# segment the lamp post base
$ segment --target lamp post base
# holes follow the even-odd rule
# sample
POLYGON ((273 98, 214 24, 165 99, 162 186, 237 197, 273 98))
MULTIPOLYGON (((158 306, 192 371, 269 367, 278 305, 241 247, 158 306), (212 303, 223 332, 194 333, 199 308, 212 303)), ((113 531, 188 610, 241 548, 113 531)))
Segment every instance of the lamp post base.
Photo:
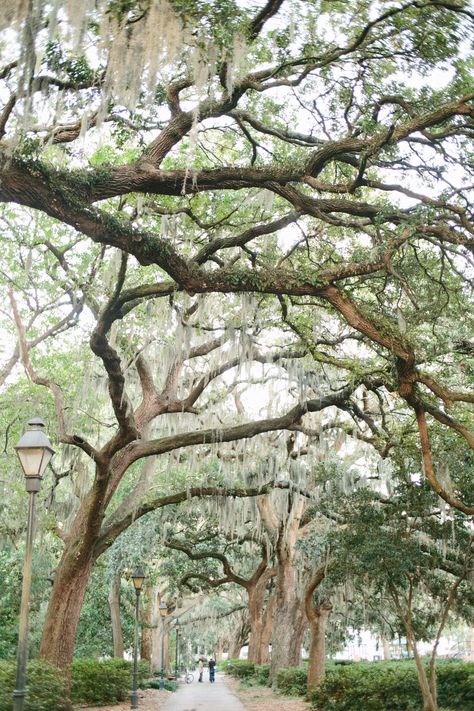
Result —
POLYGON ((24 705, 26 693, 26 689, 20 690, 15 689, 13 692, 13 711, 24 711, 24 705))
POLYGON ((136 691, 132 691, 130 695, 131 701, 131 709, 138 709, 138 692, 136 691))

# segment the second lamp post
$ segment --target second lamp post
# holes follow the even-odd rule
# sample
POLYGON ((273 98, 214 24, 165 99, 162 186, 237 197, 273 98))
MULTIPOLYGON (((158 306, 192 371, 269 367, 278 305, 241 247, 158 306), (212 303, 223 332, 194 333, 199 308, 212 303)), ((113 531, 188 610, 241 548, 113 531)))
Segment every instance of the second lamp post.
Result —
POLYGON ((175 625, 176 635, 176 639, 175 644, 176 642, 175 657, 175 674, 176 682, 178 679, 178 670, 179 648, 179 635, 180 623, 179 618, 176 618, 175 625))
POLYGON ((139 600, 145 577, 144 572, 142 568, 136 568, 132 575, 132 578, 136 594, 135 615, 134 641, 133 656, 133 674, 132 681, 131 704, 132 709, 138 709, 138 633, 139 611, 139 600))
POLYGON ((164 689, 164 650, 165 628, 165 619, 167 615, 167 606, 165 602, 161 601, 159 608, 160 614, 162 621, 162 632, 161 655, 161 668, 160 689, 164 689))

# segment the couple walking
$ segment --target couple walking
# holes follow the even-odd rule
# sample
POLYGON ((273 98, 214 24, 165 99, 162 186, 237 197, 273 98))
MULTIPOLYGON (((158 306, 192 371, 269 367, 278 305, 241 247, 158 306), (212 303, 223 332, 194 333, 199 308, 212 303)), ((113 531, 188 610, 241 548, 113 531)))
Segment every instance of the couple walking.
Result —
MULTIPOLYGON (((215 671, 216 663, 215 658, 211 657, 208 662, 209 674, 209 681, 214 684, 215 678, 215 671)), ((206 660, 204 657, 200 657, 198 663, 199 678, 198 681, 203 683, 203 675, 204 667, 206 660)))

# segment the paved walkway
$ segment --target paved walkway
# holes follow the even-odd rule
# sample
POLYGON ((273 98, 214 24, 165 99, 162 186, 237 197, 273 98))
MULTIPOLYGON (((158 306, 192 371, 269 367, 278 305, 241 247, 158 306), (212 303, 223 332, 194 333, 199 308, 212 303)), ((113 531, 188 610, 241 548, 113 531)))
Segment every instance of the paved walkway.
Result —
POLYGON ((232 693, 226 685, 224 676, 221 672, 216 674, 216 683, 209 683, 207 674, 205 673, 204 681, 200 684, 196 679, 190 684, 182 684, 177 692, 173 693, 161 709, 161 711, 245 711, 245 707, 242 704, 232 693))

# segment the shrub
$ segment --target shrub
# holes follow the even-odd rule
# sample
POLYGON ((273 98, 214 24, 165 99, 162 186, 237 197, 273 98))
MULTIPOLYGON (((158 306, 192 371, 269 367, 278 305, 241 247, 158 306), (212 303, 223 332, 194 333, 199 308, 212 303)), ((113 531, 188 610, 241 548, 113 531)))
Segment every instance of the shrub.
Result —
POLYGON ((253 678, 255 685, 259 685, 264 686, 269 685, 270 668, 270 664, 265 664, 261 665, 256 665, 254 671, 253 678))
MULTIPOLYGON (((176 691, 178 686, 177 682, 172 680, 164 679, 163 684, 163 688, 169 691, 176 691)), ((157 689, 161 688, 160 684, 160 680, 156 679, 153 679, 147 683, 147 687, 157 689)))
MULTIPOLYGON (((82 659, 73 661, 72 668, 72 681, 71 696, 73 703, 84 703, 96 705, 114 703, 125 700, 130 692, 132 681, 132 663, 121 659, 114 659, 101 661, 94 659, 82 659)), ((139 675, 138 682, 139 686, 143 685, 144 681, 148 676, 148 664, 142 661, 139 665, 139 675)))
MULTIPOLYGON (((25 711, 63 711, 67 699, 64 680, 61 671, 48 663, 37 661, 33 661, 28 664, 27 677, 27 695, 25 701, 25 711)), ((12 705, 12 695, 15 687, 16 667, 13 662, 0 662, 0 711, 11 711, 12 705)))
POLYGON ((248 679, 254 675, 255 671, 256 665, 245 660, 228 660, 223 664, 221 664, 221 669, 232 676, 242 679, 248 679))
MULTIPOLYGON (((309 696, 313 708, 319 711, 401 711, 419 711, 422 705, 422 698, 414 663, 375 663, 356 664, 339 668, 329 672, 324 680, 309 696)), ((459 711, 472 711, 474 699, 474 663, 450 663, 437 664, 438 688, 438 699, 440 707, 452 707, 459 711)))
POLYGON ((241 679, 246 686, 264 686, 269 684, 269 680, 270 664, 256 665, 245 660, 235 660, 232 659, 219 662, 218 668, 232 676, 241 679))
POLYGON ((307 688, 307 669, 299 667, 290 667, 292 668, 283 669, 277 672, 275 683, 277 690, 283 694, 290 696, 305 696, 307 688))
POLYGON ((472 711, 474 708, 474 662, 466 663, 456 661, 443 663, 437 666, 438 693, 439 705, 459 709, 459 711, 472 711))
POLYGON ((338 671, 330 672, 319 686, 309 694, 313 708, 323 711, 358 711, 362 708, 366 711, 419 711, 422 704, 421 692, 419 688, 416 671, 412 666, 408 667, 382 666, 375 663, 342 667, 338 671))

